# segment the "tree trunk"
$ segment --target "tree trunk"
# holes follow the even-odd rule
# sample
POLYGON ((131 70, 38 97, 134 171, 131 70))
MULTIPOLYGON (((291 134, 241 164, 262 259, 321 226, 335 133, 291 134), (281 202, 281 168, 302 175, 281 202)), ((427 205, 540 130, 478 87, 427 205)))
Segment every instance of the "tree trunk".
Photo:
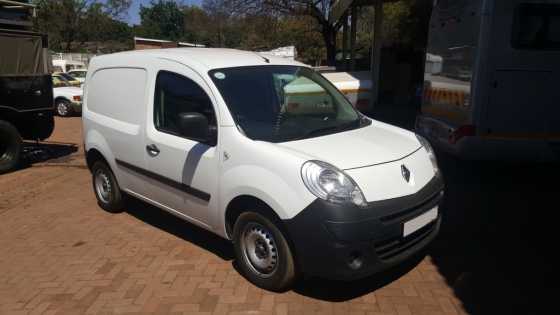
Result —
POLYGON ((329 25, 323 25, 322 29, 322 33, 325 44, 327 55, 327 66, 335 66, 336 62, 336 52, 337 54, 336 45, 337 31, 333 26, 329 25))

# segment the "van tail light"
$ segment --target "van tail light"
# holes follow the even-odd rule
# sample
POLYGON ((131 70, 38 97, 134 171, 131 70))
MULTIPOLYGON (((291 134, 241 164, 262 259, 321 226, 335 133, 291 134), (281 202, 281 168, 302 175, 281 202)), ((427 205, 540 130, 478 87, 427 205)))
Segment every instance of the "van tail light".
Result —
POLYGON ((82 99, 82 97, 78 95, 74 96, 73 95, 73 100, 77 102, 80 102, 82 99))
POLYGON ((449 139, 448 139, 450 144, 455 144, 461 139, 464 137, 471 136, 475 136, 476 131, 476 127, 473 125, 463 125, 459 127, 449 135, 449 139))

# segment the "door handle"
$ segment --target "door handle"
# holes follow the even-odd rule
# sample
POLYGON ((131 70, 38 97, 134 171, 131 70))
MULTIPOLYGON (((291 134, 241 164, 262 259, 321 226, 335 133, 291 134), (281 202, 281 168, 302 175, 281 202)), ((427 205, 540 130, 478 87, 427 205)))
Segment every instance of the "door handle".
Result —
POLYGON ((146 146, 146 149, 148 153, 151 157, 155 157, 155 156, 159 155, 160 151, 156 145, 155 144, 151 144, 146 146))

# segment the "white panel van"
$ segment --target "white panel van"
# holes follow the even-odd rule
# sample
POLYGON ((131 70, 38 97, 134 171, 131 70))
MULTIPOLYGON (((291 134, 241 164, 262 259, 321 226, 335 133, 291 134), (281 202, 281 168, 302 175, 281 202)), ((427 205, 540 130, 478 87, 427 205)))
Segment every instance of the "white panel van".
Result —
POLYGON ((421 114, 416 121, 416 131, 426 137, 435 147, 464 159, 482 160, 529 161, 549 161, 560 160, 560 107, 558 101, 560 94, 557 84, 560 79, 560 0, 512 0, 508 1, 486 0, 438 0, 435 5, 429 27, 429 41, 427 49, 424 96, 421 114), (439 64, 433 68, 434 59, 439 64))
POLYGON ((92 173, 94 191, 101 208, 114 212, 123 209, 123 194, 138 198, 234 242, 236 259, 244 276, 257 285, 270 290, 286 290, 301 273, 340 279, 354 279, 367 276, 401 262, 427 245, 437 234, 441 218, 438 207, 443 195, 443 181, 429 143, 415 134, 371 119, 360 114, 329 81, 309 67, 286 59, 261 56, 252 52, 222 49, 182 48, 175 49, 135 51, 95 57, 89 67, 83 105, 83 126, 87 163, 92 173))

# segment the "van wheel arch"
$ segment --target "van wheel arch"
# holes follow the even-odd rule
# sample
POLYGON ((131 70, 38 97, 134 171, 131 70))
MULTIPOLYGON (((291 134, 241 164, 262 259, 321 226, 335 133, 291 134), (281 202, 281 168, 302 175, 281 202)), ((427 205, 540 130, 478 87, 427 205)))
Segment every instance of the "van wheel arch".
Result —
POLYGON ((106 158, 105 158, 101 152, 96 149, 91 149, 87 151, 86 158, 86 162, 89 170, 91 171, 93 164, 98 161, 102 161, 106 163, 109 168, 110 164, 108 163, 106 158))
POLYGON ((271 220, 284 235, 288 243, 297 262, 298 262, 297 258, 298 254, 290 234, 288 232, 283 221, 273 209, 267 203, 256 197, 249 195, 240 195, 231 200, 226 208, 225 217, 225 224, 226 234, 229 239, 233 240, 233 229, 236 222, 240 215, 245 212, 254 212, 262 215, 271 220))
POLYGON ((278 225, 282 232, 286 232, 281 219, 273 209, 267 203, 256 197, 249 195, 236 196, 233 200, 232 199, 226 208, 225 218, 226 230, 227 235, 230 239, 233 235, 233 227, 241 214, 249 211, 258 213, 268 218, 278 225))

